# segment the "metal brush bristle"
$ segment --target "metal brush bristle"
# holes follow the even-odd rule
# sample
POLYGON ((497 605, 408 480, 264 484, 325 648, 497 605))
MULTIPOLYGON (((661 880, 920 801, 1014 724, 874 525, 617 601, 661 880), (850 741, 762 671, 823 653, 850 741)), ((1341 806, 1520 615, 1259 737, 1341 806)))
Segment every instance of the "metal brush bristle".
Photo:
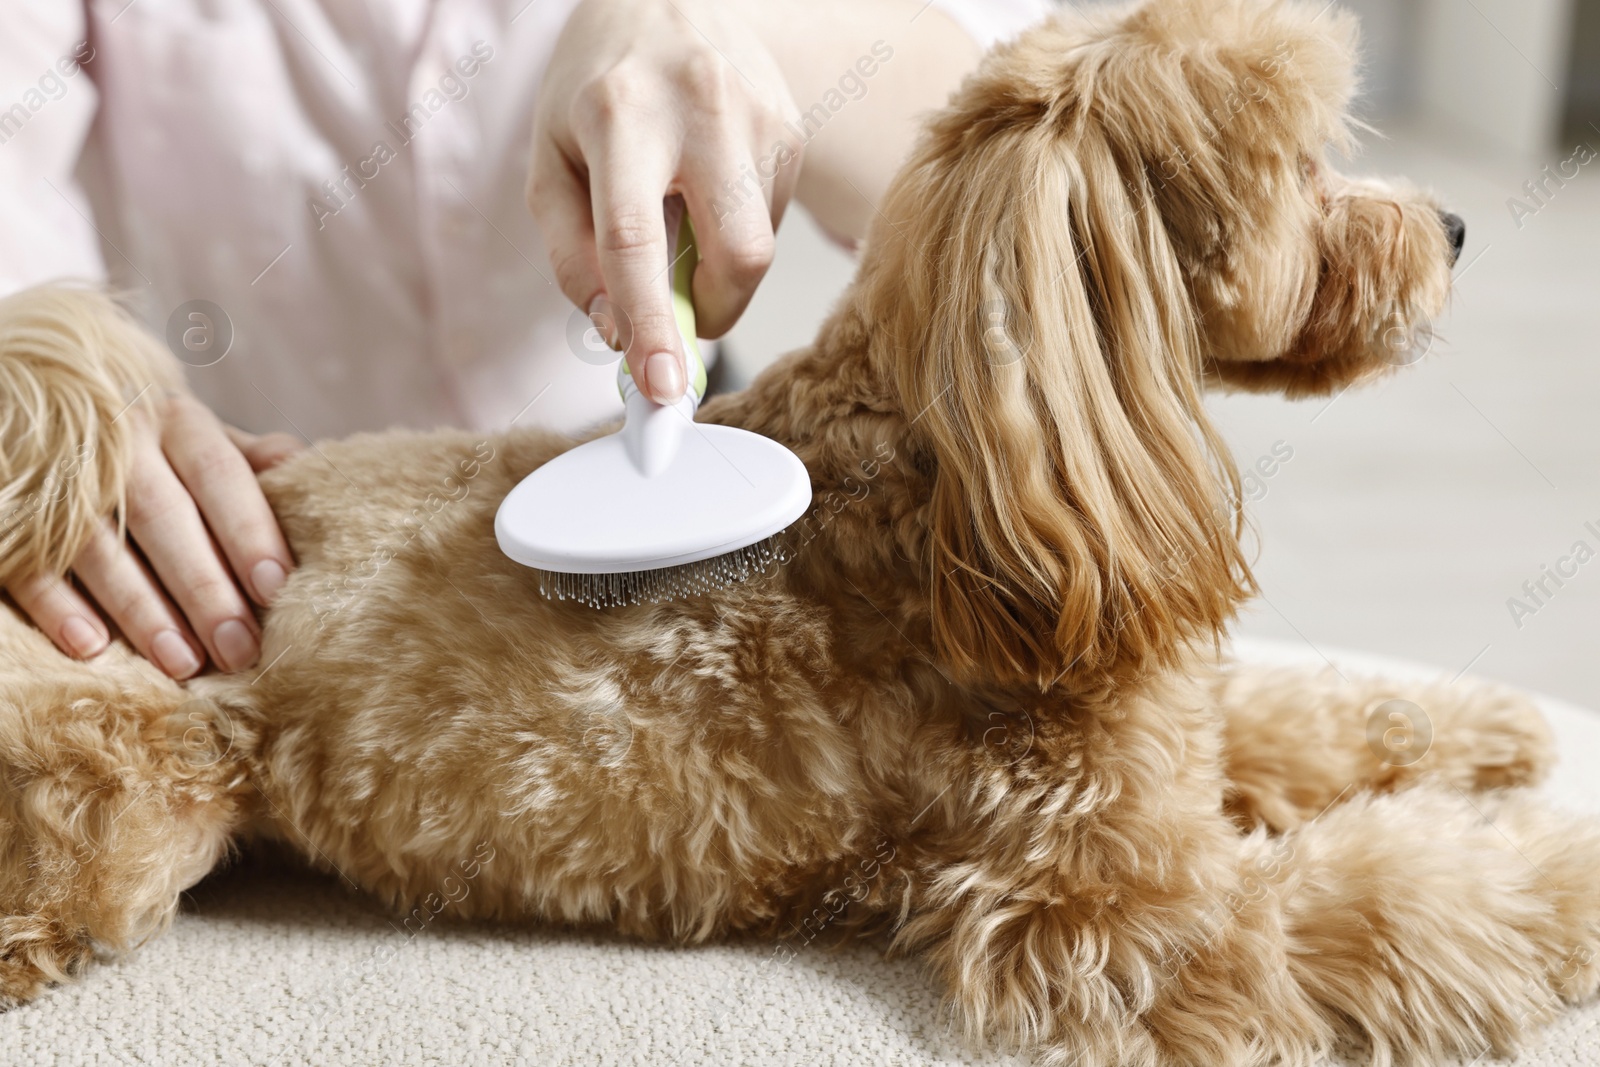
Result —
POLYGON ((539 592, 548 599, 559 601, 576 601, 595 608, 618 607, 648 603, 653 604, 716 592, 756 577, 766 576, 789 561, 791 555, 785 536, 780 532, 754 544, 704 560, 660 569, 602 574, 582 574, 539 571, 539 592))

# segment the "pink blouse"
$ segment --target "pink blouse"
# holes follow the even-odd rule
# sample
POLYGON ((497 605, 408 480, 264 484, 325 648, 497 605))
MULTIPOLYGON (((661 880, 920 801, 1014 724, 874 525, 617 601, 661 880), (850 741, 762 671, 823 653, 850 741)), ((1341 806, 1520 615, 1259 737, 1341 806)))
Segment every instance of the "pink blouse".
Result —
MULTIPOLYGON (((0 293, 64 276, 109 281, 128 290, 149 321, 184 353, 192 386, 226 420, 253 430, 290 429, 310 439, 390 426, 503 428, 513 420, 572 430, 620 412, 612 368, 577 359, 567 337, 576 313, 553 282, 547 254, 523 199, 535 93, 572 0, 0 0, 0 293)), ((1045 0, 932 0, 984 44, 1020 28, 1046 11, 1045 0)))

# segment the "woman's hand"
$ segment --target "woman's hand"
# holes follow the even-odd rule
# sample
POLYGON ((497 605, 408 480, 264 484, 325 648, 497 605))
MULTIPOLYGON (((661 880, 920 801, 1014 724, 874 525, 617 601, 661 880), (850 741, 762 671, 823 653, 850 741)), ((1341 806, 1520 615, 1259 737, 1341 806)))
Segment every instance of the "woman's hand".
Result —
POLYGON ((717 338, 735 323, 773 259, 774 233, 800 173, 799 149, 784 124, 798 114, 782 69, 734 4, 712 0, 583 0, 567 22, 539 92, 528 200, 547 243, 560 287, 577 306, 597 315, 602 309, 618 324, 608 339, 625 351, 630 370, 646 395, 665 404, 685 392, 684 359, 670 300, 663 199, 681 194, 696 225, 701 261, 694 275, 693 294, 700 334, 717 338))
MULTIPOLYGON (((260 631, 246 597, 263 607, 272 601, 294 561, 255 475, 302 447, 296 439, 281 434, 258 438, 225 427, 201 402, 185 394, 174 394, 156 403, 152 415, 142 405, 129 410, 135 426, 133 459, 127 487, 126 526, 131 544, 119 537, 114 520, 108 517, 72 565, 78 582, 138 651, 178 680, 197 674, 207 656, 224 671, 245 670, 258 660, 260 631)), ((66 652, 82 658, 98 654, 109 642, 108 630, 84 594, 63 578, 34 577, 9 591, 19 607, 66 652)))

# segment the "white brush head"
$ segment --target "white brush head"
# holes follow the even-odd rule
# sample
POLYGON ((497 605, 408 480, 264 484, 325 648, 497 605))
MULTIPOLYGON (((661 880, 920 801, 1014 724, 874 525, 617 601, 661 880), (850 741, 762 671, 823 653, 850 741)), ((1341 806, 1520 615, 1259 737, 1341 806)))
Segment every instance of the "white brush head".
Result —
MULTIPOLYGON (((810 478, 799 458, 781 444, 743 429, 692 422, 693 400, 662 408, 632 393, 624 431, 581 444, 531 473, 503 501, 494 522, 497 541, 508 557, 524 565, 561 575, 626 575, 712 561, 767 540, 801 517, 811 502, 810 478)), ((747 553, 666 581, 667 577, 546 583, 549 595, 610 604, 665 599, 728 584, 758 570, 759 554, 747 553)))

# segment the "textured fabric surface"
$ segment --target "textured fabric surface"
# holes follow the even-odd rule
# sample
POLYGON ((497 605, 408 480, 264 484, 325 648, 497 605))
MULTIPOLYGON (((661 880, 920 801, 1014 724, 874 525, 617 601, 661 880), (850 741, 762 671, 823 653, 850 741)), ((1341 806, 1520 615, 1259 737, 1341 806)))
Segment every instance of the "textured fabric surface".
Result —
MULTIPOLYGON (((591 934, 437 921, 413 930, 340 882, 254 858, 195 887, 173 930, 129 959, 100 964, 75 985, 50 991, 34 1005, 0 1015, 0 1063, 7 1065, 154 1064, 574 1064, 932 1065, 1020 1063, 967 1050, 949 1031, 935 987, 913 960, 886 960, 875 946, 859 945, 836 951, 804 946, 791 957, 769 942, 748 942, 682 949, 643 945, 591 934)), ((1545 701, 1562 748, 1562 765, 1549 790, 1568 807, 1600 812, 1600 715, 1545 701)), ((1538 1037, 1517 1067, 1575 1067, 1600 1063, 1600 1007, 1568 1014, 1538 1037)), ((1363 656, 1329 652, 1344 669, 1430 677, 1440 672, 1363 656)), ((1240 653, 1251 661, 1321 662, 1309 649, 1250 643, 1240 653)), ((1339 1060, 1362 1062, 1352 1048, 1339 1060)))

